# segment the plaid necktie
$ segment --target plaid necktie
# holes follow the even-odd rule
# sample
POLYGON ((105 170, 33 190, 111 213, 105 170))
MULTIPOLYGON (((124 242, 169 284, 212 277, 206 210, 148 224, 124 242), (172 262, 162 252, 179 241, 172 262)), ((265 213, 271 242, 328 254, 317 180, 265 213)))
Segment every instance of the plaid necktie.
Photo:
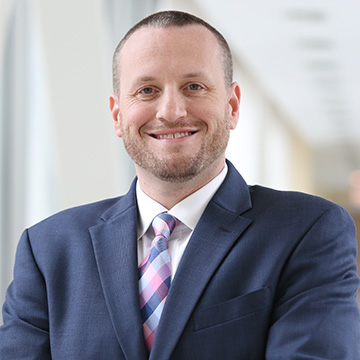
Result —
POLYGON ((143 321, 143 326, 145 339, 148 349, 151 350, 160 318, 167 296, 170 287, 171 277, 171 259, 168 247, 168 241, 173 230, 178 223, 178 219, 167 213, 161 213, 155 217, 152 223, 155 233, 155 237, 152 242, 150 252, 142 262, 139 268, 139 283, 140 305, 141 314, 143 321))

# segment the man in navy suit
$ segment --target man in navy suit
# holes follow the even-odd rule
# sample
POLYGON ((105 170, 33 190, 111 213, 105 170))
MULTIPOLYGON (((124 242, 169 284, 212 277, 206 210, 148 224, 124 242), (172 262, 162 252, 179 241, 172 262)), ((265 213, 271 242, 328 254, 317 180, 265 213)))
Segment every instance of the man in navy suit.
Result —
POLYGON ((272 359, 321 359, 360 360, 360 324, 356 296, 359 283, 355 261, 356 245, 354 224, 347 212, 333 203, 305 194, 277 191, 258 186, 248 186, 225 156, 230 130, 236 128, 239 112, 240 92, 238 84, 232 81, 232 68, 230 51, 224 38, 208 24, 188 14, 172 11, 153 14, 132 28, 119 45, 114 56, 114 93, 109 100, 116 134, 122 138, 127 151, 135 162, 137 177, 125 196, 63 211, 26 230, 19 243, 13 279, 3 309, 4 324, 0 330, 0 359, 7 359, 187 359, 272 359), (171 284, 152 345, 146 346, 139 297, 139 266, 150 250, 154 232, 150 225, 153 218, 164 211, 179 221, 168 242, 171 259, 171 284))

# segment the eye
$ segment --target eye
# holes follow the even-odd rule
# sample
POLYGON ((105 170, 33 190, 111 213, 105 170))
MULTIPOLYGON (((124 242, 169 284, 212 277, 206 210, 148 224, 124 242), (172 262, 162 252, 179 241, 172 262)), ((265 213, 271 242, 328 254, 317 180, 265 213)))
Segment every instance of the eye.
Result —
POLYGON ((148 87, 141 89, 139 92, 139 93, 147 95, 152 94, 154 91, 154 89, 150 87, 148 87))
POLYGON ((191 83, 188 87, 188 89, 194 91, 202 89, 202 86, 198 84, 194 83, 192 85, 191 83))
POLYGON ((158 89, 151 86, 146 86, 144 87, 139 89, 136 93, 137 98, 143 100, 150 100, 156 97, 159 91, 158 90, 158 89))

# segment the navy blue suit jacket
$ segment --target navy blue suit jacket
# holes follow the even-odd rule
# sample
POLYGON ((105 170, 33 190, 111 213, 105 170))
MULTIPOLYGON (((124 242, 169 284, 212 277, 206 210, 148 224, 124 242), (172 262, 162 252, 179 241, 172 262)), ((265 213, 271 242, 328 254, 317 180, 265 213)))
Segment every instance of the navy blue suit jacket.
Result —
MULTIPOLYGON (((353 222, 345 210, 325 200, 298 193, 276 191, 257 186, 249 187, 229 162, 229 172, 224 182, 210 202, 193 233, 174 278, 162 316, 150 359, 242 359, 246 360, 275 359, 319 359, 360 360, 360 328, 359 313, 355 298, 359 282, 356 269, 356 242, 353 222)), ((137 255, 137 210, 134 183, 128 194, 122 197, 67 210, 49 218, 25 231, 18 246, 13 283, 9 288, 3 310, 4 324, 0 329, 0 359, 118 359, 139 360, 148 358, 139 311, 137 255)))

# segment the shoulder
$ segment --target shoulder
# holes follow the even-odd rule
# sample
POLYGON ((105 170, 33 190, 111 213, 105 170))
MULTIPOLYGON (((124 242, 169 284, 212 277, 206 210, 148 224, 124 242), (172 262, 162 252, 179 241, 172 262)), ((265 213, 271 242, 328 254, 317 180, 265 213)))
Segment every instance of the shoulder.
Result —
POLYGON ((101 218, 102 214, 117 204, 121 199, 121 197, 108 199, 63 210, 51 216, 32 226, 28 229, 29 233, 39 233, 55 231, 56 232, 63 232, 87 229, 91 226, 102 221, 101 218))
POLYGON ((343 220, 350 223, 354 223, 346 210, 340 206, 326 199, 317 196, 295 191, 288 191, 278 190, 258 185, 249 186, 230 162, 228 161, 229 170, 228 175, 221 188, 219 189, 216 201, 225 207, 234 211, 238 211, 246 217, 252 218, 252 220, 262 220, 281 224, 283 222, 307 223, 310 224, 315 220, 324 215, 325 218, 334 218, 337 222, 343 220))
POLYGON ((64 210, 53 215, 36 224, 25 230, 19 242, 17 256, 18 259, 27 258, 30 252, 35 259, 39 267, 45 272, 48 267, 52 268, 52 263, 55 265, 71 259, 76 263, 80 257, 87 253, 92 254, 92 243, 89 229, 94 226, 104 223, 104 214, 114 209, 118 208, 122 198, 118 197, 75 207, 64 210))
POLYGON ((328 200, 321 197, 301 192, 295 191, 290 191, 278 190, 258 185, 249 186, 249 192, 252 200, 253 206, 260 206, 269 208, 273 208, 279 206, 289 208, 301 208, 320 210, 326 210, 332 208, 340 208, 340 206, 328 200))
POLYGON ((301 223, 311 225, 318 221, 330 224, 332 228, 337 225, 345 226, 353 232, 355 228, 353 220, 348 212, 341 206, 321 197, 294 191, 281 191, 257 185, 253 186, 249 186, 249 191, 252 203, 252 214, 256 217, 263 217, 276 223, 287 222, 290 224, 297 225, 301 223))

